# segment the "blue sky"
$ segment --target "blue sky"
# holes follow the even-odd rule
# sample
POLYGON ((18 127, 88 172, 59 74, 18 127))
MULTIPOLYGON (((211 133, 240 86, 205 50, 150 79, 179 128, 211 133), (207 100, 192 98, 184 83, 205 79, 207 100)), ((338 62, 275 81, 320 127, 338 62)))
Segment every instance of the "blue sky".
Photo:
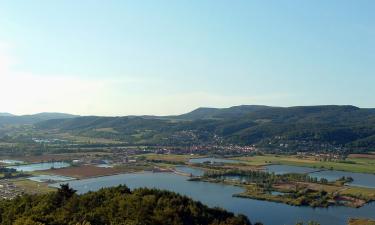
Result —
POLYGON ((239 0, 144 0, 140 1, 110 0, 106 1, 84 0, 51 1, 47 0, 0 0, 0 110, 20 114, 48 111, 57 111, 88 115, 96 114, 101 115, 153 114, 160 115, 179 114, 201 106, 222 107, 244 104, 261 104, 282 106, 332 104, 350 104, 362 107, 375 107, 375 0, 332 0, 328 1, 270 0, 263 1, 239 0))

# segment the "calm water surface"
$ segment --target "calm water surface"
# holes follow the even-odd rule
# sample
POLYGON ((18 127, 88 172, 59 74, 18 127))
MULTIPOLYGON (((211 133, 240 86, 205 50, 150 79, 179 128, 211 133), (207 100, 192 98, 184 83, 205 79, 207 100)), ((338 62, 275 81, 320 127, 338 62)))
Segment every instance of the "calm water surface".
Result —
POLYGON ((270 194, 276 196, 281 196, 286 194, 286 193, 275 191, 271 191, 270 194))
MULTIPOLYGON (((295 207, 279 203, 231 197, 233 194, 243 192, 242 188, 232 186, 213 183, 187 181, 187 177, 180 176, 170 173, 141 173, 139 174, 125 174, 74 181, 68 181, 69 184, 80 193, 97 190, 104 187, 116 186, 121 184, 125 184, 132 189, 142 187, 165 189, 179 193, 190 197, 212 207, 216 206, 221 207, 233 212, 243 214, 249 217, 252 222, 261 221, 266 225, 293 225, 297 222, 302 220, 306 221, 311 220, 319 221, 323 225, 345 225, 349 217, 356 217, 375 218, 375 204, 369 204, 358 209, 343 207, 339 207, 321 208, 315 209, 307 207, 295 207)), ((51 186, 59 187, 59 184, 52 184, 51 186)))
POLYGON ((1 163, 8 164, 23 164, 24 162, 25 161, 17 160, 3 159, 5 160, 0 160, 1 163))
POLYGON ((107 164, 99 164, 94 166, 97 166, 95 167, 108 168, 113 168, 113 165, 107 164))
POLYGON ((184 166, 176 166, 175 169, 180 172, 188 174, 192 174, 194 176, 202 176, 204 173, 205 172, 201 169, 195 168, 184 166))
POLYGON ((63 176, 55 175, 38 175, 40 176, 35 176, 27 178, 27 179, 38 182, 50 182, 48 181, 55 182, 60 182, 74 180, 75 178, 63 176))
POLYGON ((19 171, 29 172, 34 171, 47 170, 53 168, 60 168, 69 167, 70 165, 69 163, 61 162, 46 162, 44 163, 26 164, 27 165, 12 166, 6 167, 9 168, 13 168, 19 171))
POLYGON ((296 173, 308 173, 317 171, 319 170, 315 168, 303 167, 296 166, 280 165, 268 165, 270 166, 266 166, 266 171, 267 171, 272 173, 273 171, 275 174, 279 174, 296 173))
POLYGON ((351 177, 355 180, 347 185, 353 186, 357 186, 375 188, 375 175, 373 174, 356 173, 340 171, 328 170, 324 171, 322 171, 314 173, 308 174, 313 177, 317 177, 318 179, 323 178, 325 178, 329 180, 329 181, 333 181, 338 179, 344 176, 347 177, 351 177))

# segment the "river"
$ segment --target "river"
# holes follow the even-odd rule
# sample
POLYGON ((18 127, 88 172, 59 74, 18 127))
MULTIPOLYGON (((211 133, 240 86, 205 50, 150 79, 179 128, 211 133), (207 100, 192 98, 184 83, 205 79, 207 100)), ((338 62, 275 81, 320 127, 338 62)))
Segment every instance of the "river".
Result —
MULTIPOLYGON (((233 194, 243 192, 242 188, 226 185, 214 183, 188 181, 187 177, 181 176, 171 173, 136 173, 134 174, 125 174, 102 177, 80 180, 68 181, 69 184, 80 193, 97 190, 104 187, 116 186, 121 184, 125 184, 132 189, 142 187, 165 189, 179 193, 190 197, 212 207, 216 206, 221 207, 233 212, 243 214, 249 217, 252 222, 260 221, 267 225, 293 225, 299 221, 307 221, 312 220, 320 222, 321 225, 345 225, 349 217, 362 217, 375 219, 375 204, 373 203, 364 206, 358 209, 340 206, 335 207, 323 208, 297 207, 279 203, 231 197, 233 194)), ((59 184, 52 184, 51 186, 59 187, 59 184)))

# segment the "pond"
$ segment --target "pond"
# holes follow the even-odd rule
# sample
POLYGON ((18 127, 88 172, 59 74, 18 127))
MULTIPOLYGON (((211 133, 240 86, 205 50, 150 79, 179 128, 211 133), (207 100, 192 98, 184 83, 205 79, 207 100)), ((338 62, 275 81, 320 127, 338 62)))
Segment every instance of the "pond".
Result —
MULTIPOLYGON (((164 189, 176 192, 190 197, 212 207, 218 206, 233 212, 243 214, 249 217, 252 222, 260 221, 267 225, 285 225, 283 224, 293 225, 299 221, 307 221, 312 220, 320 222, 321 225, 346 225, 348 218, 353 217, 375 218, 375 204, 373 203, 357 209, 340 206, 327 208, 323 208, 297 207, 284 204, 257 200, 232 197, 232 195, 243 191, 243 188, 215 183, 187 181, 188 177, 181 176, 171 173, 138 173, 136 174, 125 174, 64 182, 69 184, 80 193, 85 193, 89 191, 94 191, 104 187, 116 186, 121 184, 125 184, 132 189, 142 187, 164 189)), ((50 186, 58 187, 60 184, 51 184, 50 186)))
POLYGON ((27 179, 38 182, 60 182, 73 180, 76 178, 63 176, 55 175, 38 175, 40 176, 35 176, 27 178, 27 179))
POLYGON ((268 165, 270 166, 266 166, 266 171, 271 173, 274 172, 275 174, 279 174, 296 173, 309 173, 314 172, 319 170, 315 168, 303 167, 296 166, 280 165, 268 165))
POLYGON ((276 196, 282 196, 286 194, 287 193, 276 191, 271 191, 270 194, 276 196))
POLYGON ((98 164, 94 166, 97 166, 95 167, 106 168, 113 168, 113 165, 109 164, 98 164))
POLYGON ((19 160, 3 159, 5 160, 0 160, 0 163, 9 164, 22 164, 26 162, 19 160))
POLYGON ((194 176, 202 176, 204 173, 205 172, 201 169, 195 168, 184 166, 177 166, 175 167, 176 171, 181 172, 186 174, 190 174, 194 176))
POLYGON ((53 168, 60 168, 69 167, 70 165, 69 163, 63 162, 46 162, 42 163, 38 163, 22 165, 14 166, 9 166, 6 168, 12 168, 18 170, 16 171, 30 172, 34 171, 47 170, 53 168))

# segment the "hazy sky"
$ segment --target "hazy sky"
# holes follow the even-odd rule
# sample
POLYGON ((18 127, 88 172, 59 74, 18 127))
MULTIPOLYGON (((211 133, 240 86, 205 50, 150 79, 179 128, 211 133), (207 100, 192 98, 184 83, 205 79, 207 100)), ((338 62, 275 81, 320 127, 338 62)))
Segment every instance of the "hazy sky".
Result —
POLYGON ((0 0, 0 111, 22 114, 46 111, 55 111, 79 114, 116 115, 141 114, 153 114, 162 115, 183 113, 200 106, 223 107, 242 104, 262 104, 283 106, 327 104, 351 104, 363 107, 375 107, 375 0, 317 0, 313 1, 265 0, 254 1, 250 0, 116 0, 55 0, 0 0))

